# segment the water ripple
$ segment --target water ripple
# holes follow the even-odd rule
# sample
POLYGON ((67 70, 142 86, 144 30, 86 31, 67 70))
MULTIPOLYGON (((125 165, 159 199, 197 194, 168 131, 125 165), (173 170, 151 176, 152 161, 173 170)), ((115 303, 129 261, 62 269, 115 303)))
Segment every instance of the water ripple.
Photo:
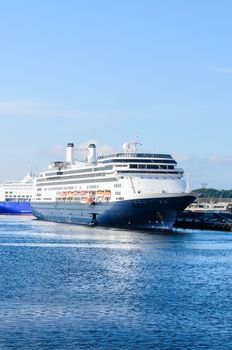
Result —
POLYGON ((227 232, 179 231, 167 234, 92 228, 41 222, 34 220, 30 217, 1 217, 0 225, 0 349, 30 350, 49 349, 59 350, 94 349, 177 349, 232 349, 231 333, 232 329, 231 311, 232 249, 232 234, 227 232))

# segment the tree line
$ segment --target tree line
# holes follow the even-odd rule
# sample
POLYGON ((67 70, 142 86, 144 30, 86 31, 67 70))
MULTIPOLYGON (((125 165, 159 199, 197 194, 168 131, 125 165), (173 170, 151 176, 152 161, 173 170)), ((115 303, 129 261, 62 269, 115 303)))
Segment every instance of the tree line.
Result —
POLYGON ((191 192, 194 193, 199 197, 202 198, 232 198, 232 189, 230 190, 219 190, 211 188, 199 188, 201 189, 196 189, 191 192))

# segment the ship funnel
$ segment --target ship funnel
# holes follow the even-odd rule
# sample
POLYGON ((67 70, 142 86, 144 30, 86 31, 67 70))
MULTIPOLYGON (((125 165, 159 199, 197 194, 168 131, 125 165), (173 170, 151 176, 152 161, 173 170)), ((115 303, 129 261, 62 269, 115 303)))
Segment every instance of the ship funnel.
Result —
POLYGON ((73 163, 74 161, 74 144, 72 143, 68 143, 66 149, 66 162, 73 163))
POLYGON ((95 163, 96 161, 96 145, 94 144, 89 144, 88 148, 88 152, 87 159, 89 163, 95 163))

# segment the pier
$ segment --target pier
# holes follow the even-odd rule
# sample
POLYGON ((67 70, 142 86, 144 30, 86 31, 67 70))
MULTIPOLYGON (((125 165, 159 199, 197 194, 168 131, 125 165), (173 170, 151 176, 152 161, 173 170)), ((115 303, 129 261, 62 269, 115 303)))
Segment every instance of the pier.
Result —
POLYGON ((187 211, 187 210, 180 213, 177 217, 176 221, 174 225, 175 228, 194 229, 207 230, 228 231, 232 231, 232 213, 223 211, 187 211))

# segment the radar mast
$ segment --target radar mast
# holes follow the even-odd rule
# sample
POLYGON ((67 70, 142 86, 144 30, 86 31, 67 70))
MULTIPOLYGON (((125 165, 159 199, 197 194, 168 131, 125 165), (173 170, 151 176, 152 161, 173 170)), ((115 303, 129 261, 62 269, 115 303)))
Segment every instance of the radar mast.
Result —
POLYGON ((137 153, 137 149, 139 145, 141 145, 143 144, 138 141, 138 138, 136 138, 136 140, 129 141, 123 144, 123 152, 126 153, 135 153, 135 154, 137 153))

